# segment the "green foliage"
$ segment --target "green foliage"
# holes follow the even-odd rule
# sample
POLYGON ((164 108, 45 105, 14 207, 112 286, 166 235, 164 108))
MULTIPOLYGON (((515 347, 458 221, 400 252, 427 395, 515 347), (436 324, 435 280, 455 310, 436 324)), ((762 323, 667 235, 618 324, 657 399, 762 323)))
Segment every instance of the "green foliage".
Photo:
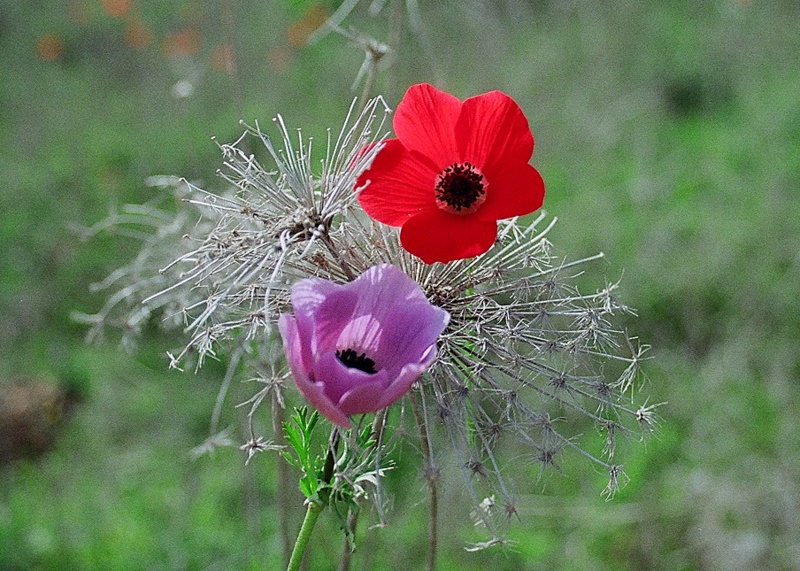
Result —
POLYGON ((280 452, 287 463, 300 471, 299 488, 308 501, 324 507, 331 506, 339 519, 341 528, 347 533, 346 516, 359 510, 359 501, 367 496, 367 489, 380 487, 380 480, 390 467, 376 466, 377 450, 375 437, 369 424, 359 429, 342 433, 335 427, 328 446, 322 448, 313 436, 320 417, 318 411, 309 412, 306 406, 296 409, 289 422, 283 424, 284 437, 290 450, 280 452))
POLYGON ((289 464, 300 470, 303 475, 299 483, 300 489, 307 499, 322 505, 327 505, 327 500, 319 497, 318 493, 321 487, 325 486, 323 468, 325 461, 324 448, 322 456, 312 450, 312 433, 319 420, 319 413, 315 410, 309 414, 306 406, 295 410, 290 423, 283 423, 284 437, 294 453, 283 451, 282 455, 289 464))

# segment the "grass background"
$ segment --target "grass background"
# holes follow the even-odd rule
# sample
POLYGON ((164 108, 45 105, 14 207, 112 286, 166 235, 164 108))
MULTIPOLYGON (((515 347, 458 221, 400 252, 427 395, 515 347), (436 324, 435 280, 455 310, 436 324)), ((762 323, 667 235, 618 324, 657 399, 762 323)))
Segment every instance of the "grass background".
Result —
MULTIPOLYGON (((420 3, 418 20, 400 3, 404 21, 396 64, 379 75, 377 86, 394 106, 407 85, 429 80, 462 97, 497 88, 511 94, 525 110, 537 140, 534 162, 547 182, 546 210, 561 219, 552 236, 559 251, 573 258, 604 251, 608 258, 592 267, 592 280, 622 278, 622 298, 640 314, 623 325, 654 347, 644 391, 655 402, 667 401, 660 431, 645 443, 630 442, 619 452, 632 481, 611 503, 600 498, 604 477, 576 458, 566 458, 558 471, 537 482, 535 465, 520 484, 520 520, 510 528, 516 548, 467 554, 462 545, 482 538, 469 522, 458 487, 444 489, 440 569, 687 570, 800 570, 800 179, 799 5, 796 1, 712 0, 708 2, 473 0, 420 3)), ((341 36, 330 35, 313 45, 302 45, 305 30, 339 3, 306 1, 157 2, 69 0, 23 3, 0 0, 0 381, 26 376, 79 381, 86 397, 47 456, 0 468, 0 569, 280 569, 282 558, 275 513, 274 461, 263 454, 245 467, 235 447, 193 462, 187 452, 205 439, 224 364, 207 366, 198 376, 167 372, 163 351, 180 341, 151 335, 136 355, 124 355, 113 342, 87 347, 70 311, 97 311, 103 298, 87 288, 133 255, 135 243, 104 234, 84 243, 73 228, 95 224, 115 205, 148 201, 159 191, 144 186, 146 176, 175 173, 221 189, 213 173, 222 163, 211 136, 227 142, 239 135, 238 119, 268 121, 277 113, 309 134, 340 125, 363 54, 341 36), (219 56, 230 21, 237 69, 232 75, 219 56), (191 97, 174 97, 174 85, 183 80, 193 84, 191 97)), ((425 555, 424 489, 416 451, 403 448, 387 485, 395 492, 390 528, 364 531, 353 569, 423 568, 425 555)), ((311 551, 310 569, 333 569, 341 547, 332 518, 323 518, 311 551)), ((346 22, 386 42, 388 5, 374 18, 362 0, 346 22)), ((235 429, 242 422, 232 404, 250 397, 251 386, 236 386, 223 415, 235 429)), ((589 431, 583 445, 599 448, 602 437, 589 431)))

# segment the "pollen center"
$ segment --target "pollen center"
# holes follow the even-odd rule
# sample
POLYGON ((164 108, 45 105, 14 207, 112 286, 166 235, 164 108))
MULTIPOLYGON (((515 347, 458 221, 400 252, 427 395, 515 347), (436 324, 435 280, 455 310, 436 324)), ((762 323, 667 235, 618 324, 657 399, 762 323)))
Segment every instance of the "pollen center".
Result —
POLYGON ((437 177, 435 189, 435 197, 438 207, 451 214, 464 215, 473 213, 485 202, 487 182, 484 176, 479 169, 469 162, 453 164, 441 171, 437 177))
POLYGON ((355 368, 369 374, 373 374, 377 373, 375 366, 375 362, 363 353, 359 354, 352 349, 346 349, 342 351, 337 350, 336 353, 337 358, 348 368, 355 368))

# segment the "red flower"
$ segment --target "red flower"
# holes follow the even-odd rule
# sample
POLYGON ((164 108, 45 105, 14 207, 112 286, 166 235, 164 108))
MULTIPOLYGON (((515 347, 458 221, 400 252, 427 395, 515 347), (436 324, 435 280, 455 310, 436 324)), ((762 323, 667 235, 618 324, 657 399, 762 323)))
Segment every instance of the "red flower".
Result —
POLYGON ((358 199, 369 216, 385 224, 401 227, 401 245, 427 263, 444 262, 476 256, 489 250, 497 236, 497 220, 531 213, 542 206, 544 195, 544 183, 539 173, 528 162, 533 154, 534 140, 526 118, 517 104, 506 94, 495 90, 463 101, 428 84, 411 86, 395 111, 393 125, 397 138, 388 140, 371 165, 358 179, 356 188, 361 189, 358 199))

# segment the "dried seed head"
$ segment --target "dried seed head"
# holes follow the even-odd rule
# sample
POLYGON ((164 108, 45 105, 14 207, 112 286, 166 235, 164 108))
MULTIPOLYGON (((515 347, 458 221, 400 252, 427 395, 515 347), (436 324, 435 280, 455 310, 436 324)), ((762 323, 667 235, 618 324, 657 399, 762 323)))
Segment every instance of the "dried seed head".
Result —
MULTIPOLYGON (((526 451, 516 456, 536 459, 541 471, 555 466, 558 455, 570 449, 609 472, 608 496, 626 482, 621 466, 612 463, 618 437, 634 433, 631 425, 647 432, 657 425, 656 405, 632 406, 633 386, 641 387, 641 364, 646 348, 613 324, 619 314, 631 311, 616 300, 616 283, 591 294, 582 294, 574 282, 596 257, 569 262, 556 258, 547 236, 555 222, 542 213, 531 221, 500 220, 496 245, 483 255, 446 264, 426 264, 401 248, 397 231, 370 220, 357 208, 355 182, 380 149, 387 109, 381 99, 375 99, 355 118, 353 107, 337 137, 329 136, 320 172, 312 167, 312 139, 290 134, 280 116, 275 120, 281 140, 277 146, 255 123, 236 143, 221 146, 229 190, 215 195, 184 181, 170 180, 180 205, 177 217, 154 207, 127 210, 113 218, 113 223, 143 221, 157 229, 146 236, 138 258, 98 286, 118 289, 96 316, 81 316, 96 336, 109 321, 124 326, 127 339, 134 339, 153 314, 161 315, 164 325, 184 327, 192 337, 186 348, 170 360, 178 368, 194 353, 198 366, 225 342, 234 348, 230 377, 242 359, 261 377, 272 380, 249 401, 252 414, 269 393, 282 405, 284 394, 277 388, 285 375, 269 330, 288 303, 290 286, 299 279, 315 276, 344 283, 381 262, 396 265, 420 285, 430 301, 450 313, 451 320, 439 342, 437 363, 417 382, 422 404, 422 430, 406 432, 429 434, 433 457, 423 468, 425 478, 433 482, 452 473, 437 456, 442 449, 454 454, 479 518, 492 538, 486 545, 501 543, 499 526, 515 513, 509 471, 530 471, 530 464, 500 461, 501 442, 510 442, 526 451), (606 446, 598 456, 581 448, 581 436, 591 422, 605 432, 606 446), (243 137, 255 137, 272 166, 266 167, 256 155, 244 150, 243 137), (495 522, 494 496, 506 505, 495 522)), ((469 184, 480 182, 478 173, 463 169, 440 180, 442 198, 451 209, 480 207, 480 190, 455 180, 466 173, 469 184)), ((369 371, 371 356, 344 352, 339 356, 351 366, 369 371)), ((270 444, 253 435, 243 448, 251 456, 270 444)), ((340 481, 355 484, 358 470, 342 469, 340 481)), ((369 477, 377 481, 382 469, 377 464, 369 477)))

